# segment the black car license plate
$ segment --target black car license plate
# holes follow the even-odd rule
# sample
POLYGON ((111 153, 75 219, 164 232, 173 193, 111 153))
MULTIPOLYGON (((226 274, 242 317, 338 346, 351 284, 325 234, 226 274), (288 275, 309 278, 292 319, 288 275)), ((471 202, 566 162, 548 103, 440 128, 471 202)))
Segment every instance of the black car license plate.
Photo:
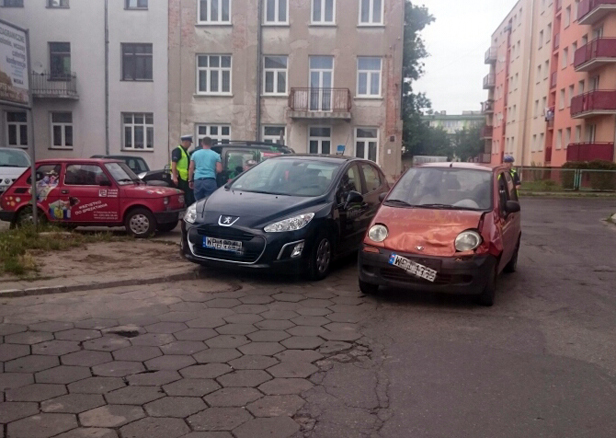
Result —
POLYGON ((206 248, 237 253, 241 253, 243 249, 243 242, 239 241, 209 237, 205 236, 203 239, 203 246, 206 248))

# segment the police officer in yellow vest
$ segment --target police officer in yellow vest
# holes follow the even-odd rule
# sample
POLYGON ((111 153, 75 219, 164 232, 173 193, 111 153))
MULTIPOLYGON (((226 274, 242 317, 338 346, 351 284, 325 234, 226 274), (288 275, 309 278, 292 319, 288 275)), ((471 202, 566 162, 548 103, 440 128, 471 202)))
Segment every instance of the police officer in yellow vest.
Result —
POLYGON ((521 183, 519 175, 516 169, 513 168, 514 158, 514 157, 510 155, 506 155, 503 160, 505 164, 508 168, 516 190, 516 192, 518 191, 521 185, 521 183))
POLYGON ((172 180, 176 187, 183 191, 185 194, 185 205, 188 206, 194 203, 194 199, 191 187, 189 187, 188 176, 190 161, 188 150, 193 142, 192 135, 185 135, 181 137, 181 144, 172 151, 171 164, 172 180))

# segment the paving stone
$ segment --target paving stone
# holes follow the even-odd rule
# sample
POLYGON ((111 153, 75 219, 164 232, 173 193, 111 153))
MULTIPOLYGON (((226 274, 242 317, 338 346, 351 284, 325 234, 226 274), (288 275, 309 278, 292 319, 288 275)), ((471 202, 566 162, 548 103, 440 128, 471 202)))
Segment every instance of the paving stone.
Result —
POLYGON ((299 394, 312 388, 313 384, 309 381, 305 379, 293 378, 276 378, 259 386, 258 389, 262 392, 268 395, 286 395, 299 394))
POLYGON ((202 397, 215 391, 220 389, 220 385, 212 379, 198 379, 186 378, 164 386, 163 388, 166 393, 170 396, 202 397))
POLYGON ((147 334, 141 335, 131 339, 132 345, 149 346, 161 346, 172 342, 176 340, 174 336, 170 334, 165 334, 149 333, 147 334))
POLYGON ((216 291, 214 297, 219 298, 241 298, 246 296, 248 292, 241 290, 236 290, 238 291, 217 292, 216 291))
POLYGON ((185 311, 181 312, 177 311, 173 311, 162 315, 158 317, 162 322, 178 322, 182 323, 199 318, 201 313, 197 311, 185 311))
POLYGON ((121 434, 123 438, 177 438, 185 436, 190 430, 184 421, 180 419, 170 418, 147 418, 125 426, 120 429, 121 434))
POLYGON ((326 316, 330 321, 334 322, 353 323, 357 323, 361 321, 367 317, 366 311, 361 313, 333 313, 326 316))
POLYGON ((245 335, 259 330, 251 324, 227 324, 217 328, 216 331, 221 334, 226 335, 245 335))
POLYGON ((216 407, 242 407, 263 397, 263 394, 253 388, 224 388, 205 397, 205 400, 209 406, 216 407))
POLYGON ((25 332, 27 329, 27 327, 23 325, 13 324, 0 324, 0 336, 5 336, 10 335, 16 333, 25 332))
POLYGON ((300 316, 296 312, 289 310, 270 310, 261 314, 261 316, 267 319, 282 320, 290 320, 300 316))
POLYGON ((271 438, 287 438, 299 431, 300 427, 295 421, 288 417, 278 417, 274 418, 260 418, 249 421, 240 426, 234 431, 234 435, 238 438, 266 437, 271 438))
POLYGON ((252 417, 245 409, 239 408, 211 408, 192 416, 187 419, 188 424, 196 431, 220 431, 225 430, 229 431, 252 419, 252 417))
POLYGON ((216 380, 224 387, 256 387, 265 382, 272 379, 270 375, 264 371, 260 370, 238 370, 220 377, 216 380))
POLYGON ((204 342, 211 348, 236 348, 246 344, 250 342, 245 336, 237 335, 221 335, 214 338, 210 339, 204 342))
POLYGON ((270 310, 275 311, 294 311, 300 308, 302 308, 300 304, 299 303, 285 302, 277 301, 269 305, 270 310))
POLYGON ((192 341, 204 341, 210 339, 219 335, 215 330, 207 328, 189 328, 189 329, 177 332, 173 335, 179 340, 192 341))
POLYGON ((106 352, 92 351, 84 350, 73 353, 68 354, 61 357, 62 363, 66 365, 71 365, 91 367, 93 366, 110 362, 113 360, 111 353, 106 352))
POLYGON ((295 326, 295 324, 288 320, 266 320, 253 324, 258 328, 262 330, 284 330, 295 326))
POLYGON ((360 339, 363 335, 359 333, 350 331, 339 331, 335 332, 328 332, 324 334, 320 335, 320 336, 329 341, 346 341, 351 342, 360 339))
POLYGON ((11 389, 6 392, 6 401, 20 401, 39 402, 67 394, 66 386, 53 384, 33 384, 27 386, 11 389))
POLYGON ((228 432, 193 432, 189 434, 182 437, 180 438, 233 438, 233 436, 228 432))
POLYGON ((284 346, 290 349, 314 349, 318 347, 325 342, 322 338, 313 336, 295 336, 285 340, 281 342, 284 346))
MULTIPOLYGON (((28 356, 22 357, 5 363, 4 367, 4 371, 7 372, 34 373, 48 369, 59 365, 59 361, 57 357, 53 356, 37 355, 30 355, 28 356)), ((28 346, 22 346, 28 348, 28 346)))
POLYGON ((297 326, 322 326, 327 324, 331 322, 327 318, 320 316, 300 316, 296 318, 294 318, 290 321, 294 322, 297 326))
POLYGON ((48 383, 67 384, 90 377, 91 377, 91 373, 89 367, 69 366, 62 365, 35 374, 35 379, 37 383, 48 383))
POLYGON ((350 349, 354 346, 350 343, 339 341, 328 341, 320 346, 318 350, 321 353, 326 354, 330 354, 342 352, 350 349))
POLYGON ((4 341, 9 344, 21 344, 30 345, 37 344, 42 342, 49 341, 54 339, 52 332, 34 331, 26 331, 28 332, 23 332, 5 336, 4 341))
POLYGON ((156 400, 165 396, 165 394, 159 387, 149 386, 128 386, 105 394, 105 399, 109 404, 118 405, 141 405, 156 400))
POLYGON ((348 331, 353 332, 358 332, 360 328, 358 324, 350 323, 336 323, 332 322, 324 326, 327 330, 334 332, 344 332, 348 331))
POLYGON ((97 376, 116 377, 123 377, 145 371, 143 364, 139 362, 116 361, 94 366, 92 369, 93 374, 97 376))
POLYGON ((205 378, 205 379, 218 377, 232 371, 232 369, 229 365, 220 363, 210 363, 203 365, 197 365, 182 369, 180 372, 181 375, 186 378, 205 378))
POLYGON ((269 296, 261 295, 249 295, 238 299, 244 304, 268 304, 274 301, 274 299, 269 296))
POLYGON ((164 354, 169 355, 191 355, 199 352, 204 350, 208 348, 203 342, 195 341, 177 341, 165 345, 160 348, 164 354))
POLYGON ((93 318, 91 319, 84 320, 75 323, 75 327, 84 329, 88 329, 101 330, 110 328, 115 327, 119 325, 118 321, 113 319, 97 318, 93 318))
POLYGON ((74 327, 73 323, 66 322, 46 321, 29 325, 30 330, 39 331, 56 332, 70 329, 74 327))
POLYGON ((366 313, 374 310, 377 306, 367 303, 363 303, 360 305, 350 305, 336 304, 328 307, 335 313, 345 313, 362 314, 366 314, 366 313))
POLYGON ((287 338, 291 336, 287 332, 279 330, 261 330, 254 333, 249 334, 248 338, 255 342, 278 342, 287 338))
POLYGON ((33 416, 11 423, 7 427, 8 437, 13 438, 47 438, 78 427, 75 416, 70 414, 50 414, 44 413, 33 416))
POLYGON ((179 370, 190 366, 196 364, 195 359, 188 355, 165 355, 145 362, 145 366, 150 370, 179 370))
POLYGON ((365 299, 360 297, 344 296, 339 296, 331 299, 331 301, 337 304, 352 306, 356 306, 364 303, 365 299))
POLYGON ((83 343, 83 347, 87 350, 93 350, 98 351, 111 352, 125 348, 130 347, 132 343, 127 339, 116 336, 105 336, 98 339, 93 340, 89 341, 83 343))
POLYGON ((68 385, 68 389, 70 393, 103 394, 125 386, 125 384, 122 379, 111 377, 94 377, 86 379, 68 385))
POLYGON ((113 430, 109 429, 95 428, 78 428, 64 434, 59 435, 53 438, 118 438, 117 433, 113 430))
POLYGON ((192 355, 197 361, 199 363, 218 363, 227 362, 243 355, 238 350, 230 348, 214 348, 192 355))
POLYGON ((39 412, 38 404, 34 402, 2 402, 0 405, 0 424, 4 424, 27 417, 33 415, 38 414, 39 412))
POLYGON ((76 341, 81 342, 98 338, 102 336, 100 332, 96 330, 84 329, 71 329, 63 331, 56 332, 54 337, 58 340, 76 341))
POLYGON ((274 342, 253 342, 249 344, 238 348, 243 354, 252 355, 273 355, 285 349, 281 344, 274 342))
POLYGON ((324 300, 330 299, 338 295, 323 289, 310 289, 312 290, 307 290, 306 294, 307 298, 314 299, 326 299, 324 300))
POLYGON ((296 303, 306 299, 304 295, 289 293, 278 293, 280 294, 273 295, 272 298, 278 301, 296 303))
POLYGON ((323 355, 315 351, 311 350, 286 350, 274 356, 282 362, 306 362, 311 363, 323 358, 323 355))
POLYGON ((44 401, 41 405, 41 411, 49 413, 66 413, 77 414, 105 405, 105 401, 101 395, 97 394, 71 394, 44 401))
POLYGON ((161 350, 157 347, 145 346, 130 346, 113 352, 113 359, 121 361, 133 361, 140 362, 145 361, 161 356, 162 354, 161 350))
POLYGON ((161 386, 181 379, 182 378, 177 371, 158 371, 154 372, 149 372, 128 376, 127 379, 130 385, 137 386, 161 386))
POLYGON ((122 405, 106 405, 80 414, 79 417, 80 423, 84 426, 106 428, 115 428, 139 419, 145 417, 142 407, 122 405))
POLYGON ((221 318, 203 317, 198 319, 192 320, 187 322, 186 325, 191 328, 208 328, 212 329, 226 324, 226 322, 221 318))
POLYGON ((242 314, 260 314, 269 310, 269 307, 265 305, 253 304, 244 304, 234 308, 235 313, 242 314))
POLYGON ((149 416, 156 417, 167 417, 184 418, 206 409, 207 409, 207 405, 199 398, 195 397, 166 397, 147 404, 144 407, 149 416))
POLYGON ((238 370, 254 370, 265 369, 270 367, 278 363, 278 361, 272 357, 259 355, 244 355, 242 357, 229 362, 229 365, 238 370))
POLYGON ((228 316, 223 318, 227 323, 236 324, 253 324, 264 319, 258 315, 250 314, 233 314, 235 315, 228 316))
POLYGON ((242 304, 238 299, 232 298, 217 298, 206 302, 207 308, 232 308, 238 306, 242 304))
POLYGON ((302 307, 298 309, 297 308, 296 312, 301 315, 304 316, 324 316, 328 315, 332 313, 332 311, 327 308, 307 307, 302 307))
POLYGON ((163 334, 172 334, 176 332, 184 330, 188 328, 185 324, 177 322, 160 322, 144 327, 148 333, 163 334))
POLYGON ((30 355, 30 348, 28 345, 6 344, 0 344, 0 362, 6 362, 22 357, 30 355))
POLYGON ((0 373, 0 392, 4 392, 8 390, 25 386, 29 385, 34 383, 34 378, 32 374, 20 373, 10 373, 0 373))
POLYGON ((327 330, 319 326, 297 326, 287 330, 288 333, 295 336, 319 336, 329 332, 327 330))
POLYGON ((69 341, 51 340, 51 341, 40 343, 32 346, 32 354, 48 355, 52 355, 59 356, 78 351, 81 349, 79 342, 75 341, 69 341))
POLYGON ((303 307, 318 308, 324 308, 332 305, 335 304, 331 301, 323 299, 308 298, 308 299, 302 301, 301 304, 303 307))
POLYGON ((169 305, 170 311, 175 312, 198 312, 201 310, 207 308, 203 304, 191 302, 191 303, 182 302, 169 305))
POLYGON ((275 377, 282 378, 306 378, 318 371, 317 367, 308 362, 296 362, 286 361, 267 369, 267 371, 275 377))

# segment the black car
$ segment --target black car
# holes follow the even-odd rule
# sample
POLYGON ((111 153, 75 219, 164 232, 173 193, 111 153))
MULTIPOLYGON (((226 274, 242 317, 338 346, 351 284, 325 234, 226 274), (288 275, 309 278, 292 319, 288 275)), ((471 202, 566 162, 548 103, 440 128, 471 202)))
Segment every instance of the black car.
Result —
POLYGON ((110 159, 114 159, 124 161, 129 168, 137 175, 143 174, 145 172, 149 172, 150 169, 147 163, 143 158, 126 155, 94 155, 90 158, 110 159))
POLYGON ((194 204, 187 209, 182 226, 181 254, 188 260, 208 266, 221 266, 247 268, 272 268, 285 273, 306 273, 309 278, 317 280, 327 277, 332 259, 358 250, 367 228, 380 206, 379 196, 390 189, 382 170, 372 161, 339 156, 302 155, 281 155, 262 162, 217 190, 209 197, 194 204))

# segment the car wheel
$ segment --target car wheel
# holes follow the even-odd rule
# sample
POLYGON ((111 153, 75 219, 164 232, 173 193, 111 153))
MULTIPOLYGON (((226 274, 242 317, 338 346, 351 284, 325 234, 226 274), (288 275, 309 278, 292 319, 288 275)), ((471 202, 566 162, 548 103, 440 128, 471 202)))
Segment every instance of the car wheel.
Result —
POLYGON ((142 238, 152 236, 157 227, 155 218, 149 209, 141 208, 137 208, 129 212, 125 219, 125 228, 129 234, 135 237, 142 238))
POLYGON ((498 266, 498 262, 490 276, 481 294, 477 296, 476 300, 478 304, 488 307, 493 306, 495 300, 497 272, 498 266))
MULTIPOLYGON (((32 206, 26 206, 19 211, 16 216, 14 220, 14 224, 16 227, 31 226, 34 224, 33 213, 32 206)), ((39 225, 43 225, 47 223, 47 218, 43 212, 38 208, 37 220, 39 225)))
POLYGON ((333 255, 331 238, 325 233, 320 233, 315 240, 310 260, 309 275, 309 279, 318 281, 324 279, 328 274, 330 270, 333 255))
POLYGON ((361 292, 367 295, 374 295, 378 293, 379 289, 379 285, 365 282, 361 280, 359 280, 359 288, 361 292))
POLYGON ((179 221, 175 220, 177 221, 167 223, 159 224, 157 226, 157 231, 162 232, 164 233, 173 231, 176 228, 179 221))
POLYGON ((520 239, 518 239, 518 244, 517 242, 516 248, 512 257, 510 260, 504 268, 504 272, 508 273, 512 273, 516 272, 517 268, 519 250, 520 246, 520 239))

